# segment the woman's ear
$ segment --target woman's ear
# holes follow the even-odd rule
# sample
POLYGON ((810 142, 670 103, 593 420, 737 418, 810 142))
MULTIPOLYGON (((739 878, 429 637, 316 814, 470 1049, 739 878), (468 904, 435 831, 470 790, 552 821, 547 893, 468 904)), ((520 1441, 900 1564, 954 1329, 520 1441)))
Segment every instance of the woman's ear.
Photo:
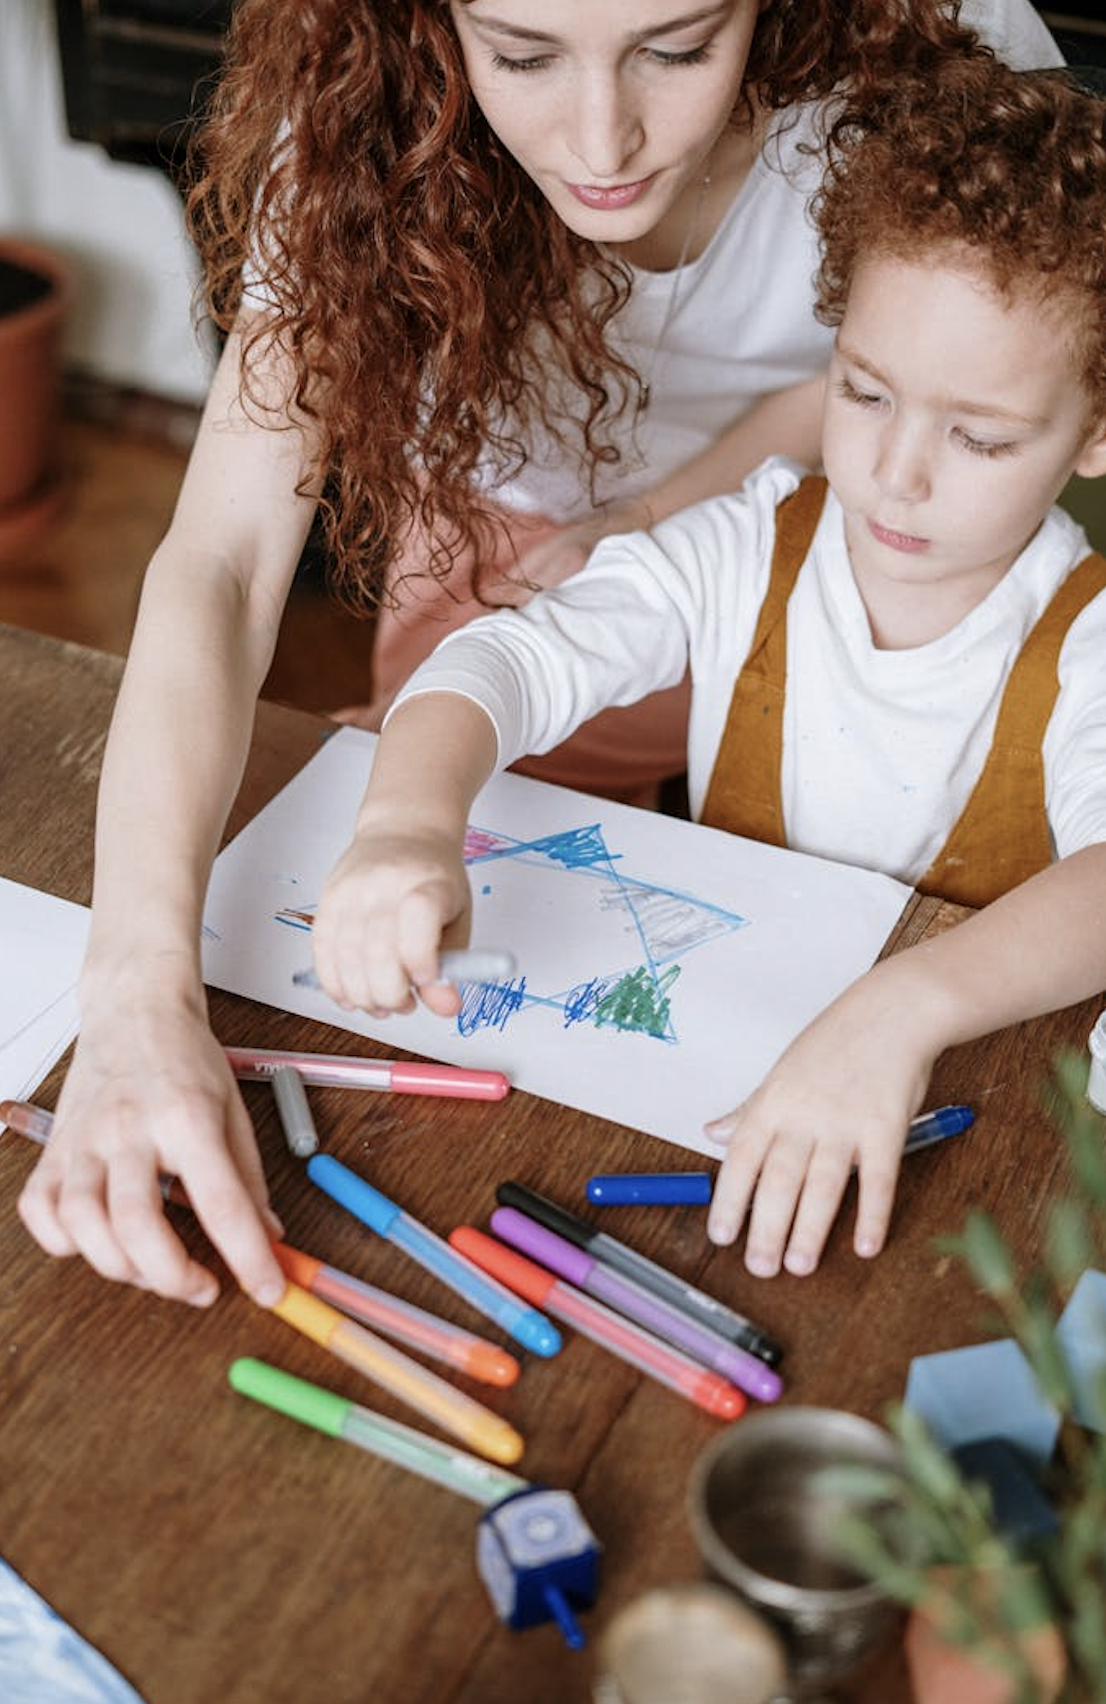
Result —
POLYGON ((1097 478, 1106 473, 1106 420, 1102 420, 1092 429, 1092 433, 1086 442, 1073 469, 1073 473, 1086 478, 1097 478))

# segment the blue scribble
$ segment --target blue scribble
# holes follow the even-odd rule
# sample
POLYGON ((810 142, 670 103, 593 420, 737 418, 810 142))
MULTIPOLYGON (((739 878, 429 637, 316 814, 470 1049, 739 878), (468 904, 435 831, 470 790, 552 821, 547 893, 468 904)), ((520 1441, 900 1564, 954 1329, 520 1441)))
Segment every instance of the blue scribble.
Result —
POLYGON ((564 1027, 569 1028, 574 1024, 591 1021, 600 1003, 617 978, 610 977, 596 977, 575 987, 566 995, 563 1008, 564 1018, 564 1027))
POLYGON ((460 983, 462 1004, 456 1020, 458 1033, 467 1036, 486 1029, 504 1030, 509 1020, 524 1004, 526 986, 525 977, 500 984, 460 983))

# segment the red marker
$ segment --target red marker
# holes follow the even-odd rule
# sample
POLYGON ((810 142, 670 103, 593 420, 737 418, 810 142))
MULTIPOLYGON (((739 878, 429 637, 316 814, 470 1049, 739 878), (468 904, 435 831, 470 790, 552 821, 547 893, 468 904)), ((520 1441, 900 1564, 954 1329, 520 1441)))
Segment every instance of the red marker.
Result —
POLYGON ((544 1268, 469 1225, 450 1232, 449 1243, 485 1271, 533 1305, 566 1322, 604 1348, 717 1417, 733 1421, 745 1411, 746 1398, 733 1384, 564 1282, 544 1268))

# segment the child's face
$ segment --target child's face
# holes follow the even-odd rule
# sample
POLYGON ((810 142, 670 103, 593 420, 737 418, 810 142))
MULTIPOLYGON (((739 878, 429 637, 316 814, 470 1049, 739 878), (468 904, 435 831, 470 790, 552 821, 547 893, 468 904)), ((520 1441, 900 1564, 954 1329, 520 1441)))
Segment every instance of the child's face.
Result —
POLYGON ((908 596, 912 587, 943 599, 951 624, 987 595, 1027 544, 1073 471, 1094 475, 1106 470, 1103 439, 1088 439, 1088 404, 1065 343, 1062 311, 1033 299, 1005 301, 976 272, 875 257, 860 265, 853 279, 830 370, 823 437, 825 469, 844 510, 853 572, 870 611, 881 599, 908 596))
POLYGON ((451 0, 451 11, 474 95, 491 127, 573 232, 603 243, 628 243, 654 231, 670 213, 676 221, 690 219, 712 147, 728 123, 739 97, 759 9, 758 0, 451 0))

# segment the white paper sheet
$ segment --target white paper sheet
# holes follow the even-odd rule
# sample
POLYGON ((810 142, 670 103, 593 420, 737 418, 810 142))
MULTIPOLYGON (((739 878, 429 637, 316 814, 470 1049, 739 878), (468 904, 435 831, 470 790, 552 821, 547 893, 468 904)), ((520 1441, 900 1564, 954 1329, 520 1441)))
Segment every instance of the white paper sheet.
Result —
POLYGON ((292 974, 312 963, 308 924, 327 874, 348 840, 372 763, 374 736, 344 728, 218 857, 206 902, 204 976, 213 985, 371 1037, 395 1050, 506 1073, 517 1087, 709 1154, 716 1152, 702 1136, 702 1123, 729 1110, 751 1091, 791 1039, 877 956, 912 890, 894 880, 510 775, 496 776, 482 792, 472 811, 467 853, 474 903, 472 944, 512 951, 517 973, 502 989, 466 988, 463 1012, 451 1022, 420 1012, 379 1022, 342 1012, 324 994, 293 987, 292 974))
POLYGON ((87 940, 89 909, 0 877, 0 1099, 28 1099, 76 1035, 78 1026, 76 987, 87 940))

